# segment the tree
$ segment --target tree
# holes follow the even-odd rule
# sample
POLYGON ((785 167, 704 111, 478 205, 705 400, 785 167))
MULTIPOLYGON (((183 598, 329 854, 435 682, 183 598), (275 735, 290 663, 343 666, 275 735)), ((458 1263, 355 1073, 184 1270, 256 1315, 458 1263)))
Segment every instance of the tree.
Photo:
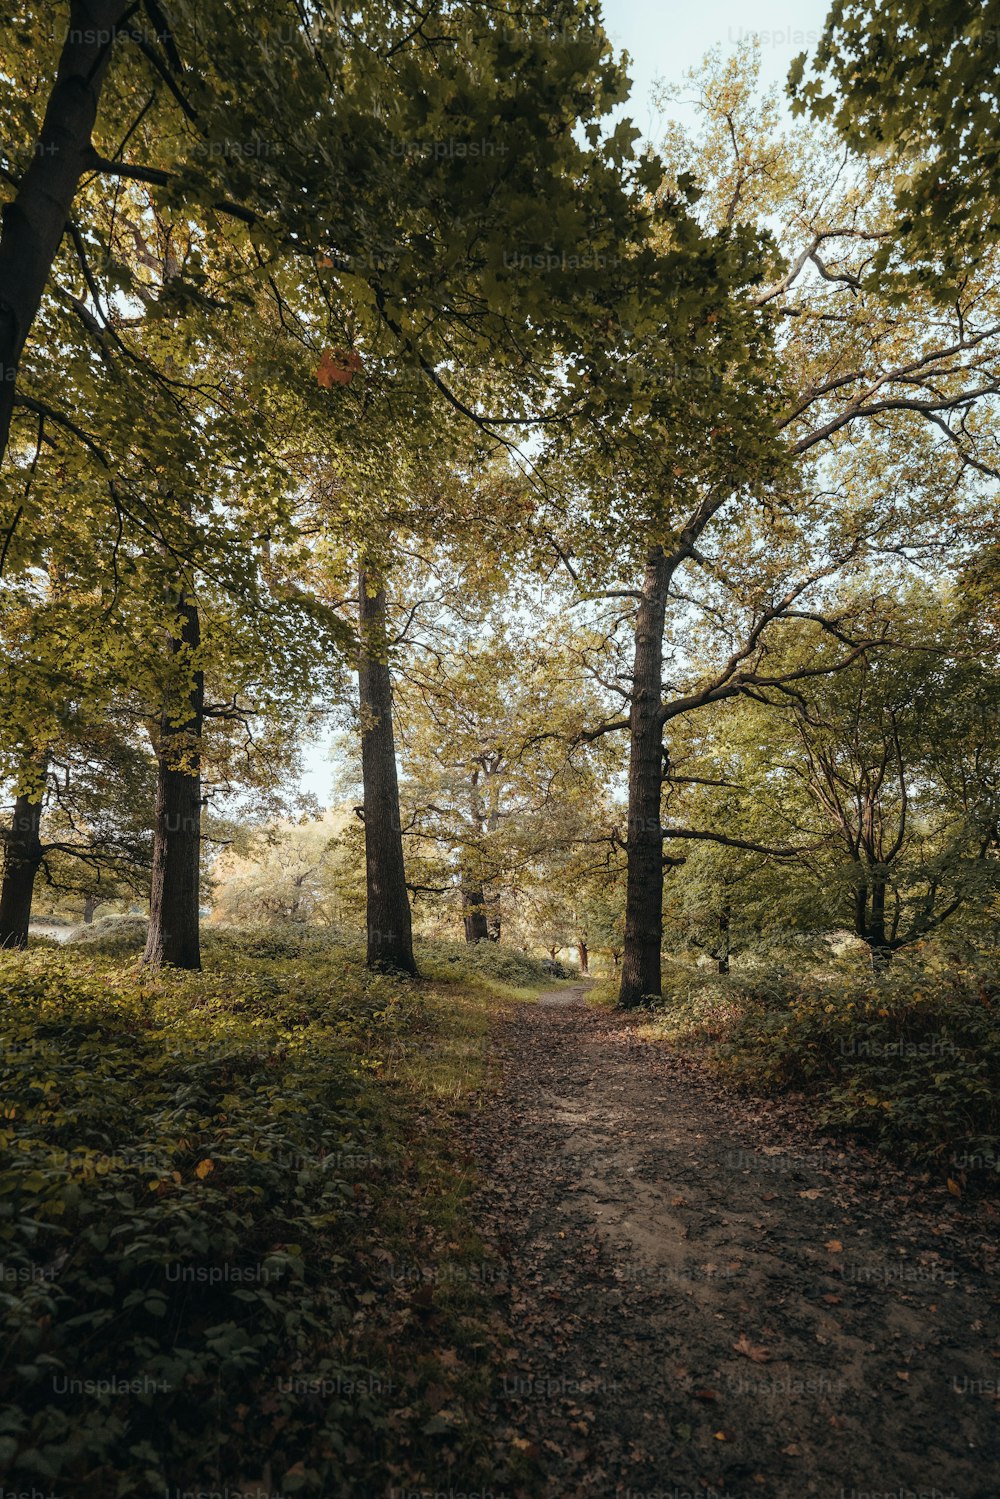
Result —
POLYGON ((797 57, 788 80, 795 113, 831 121, 852 149, 886 158, 893 170, 895 202, 907 250, 932 266, 942 261, 950 276, 961 276, 970 259, 990 251, 1000 234, 1000 147, 995 132, 996 43, 1000 28, 1000 7, 995 0, 962 0, 944 7, 897 0, 875 5, 868 0, 839 0, 831 8, 822 38, 811 62, 812 77, 806 79, 807 54, 797 57), (824 91, 831 74, 837 92, 824 91))
MULTIPOLYGON (((176 562, 164 656, 175 663, 193 660, 201 630, 194 580, 216 512, 203 504, 190 449, 204 435, 195 408, 211 385, 184 332, 139 361, 121 338, 120 298, 131 291, 167 330, 194 307, 205 322, 235 294, 213 299, 210 263, 243 258, 253 288, 272 298, 276 317, 308 346, 328 328, 348 337, 318 360, 321 383, 341 388, 370 363, 414 368, 440 399, 482 431, 496 433, 522 414, 532 383, 604 309, 603 266, 625 239, 643 235, 648 215, 629 187, 646 169, 626 167, 633 133, 623 126, 602 142, 598 120, 625 88, 592 7, 569 4, 511 29, 488 5, 436 6, 417 29, 390 4, 347 19, 337 7, 314 14, 279 0, 264 12, 234 14, 227 6, 178 10, 170 22, 148 5, 157 34, 131 24, 136 8, 72 6, 55 84, 49 87, 53 59, 40 22, 29 28, 22 96, 50 100, 44 122, 20 106, 11 110, 13 152, 5 174, 15 190, 0 246, 16 296, 8 311, 10 408, 69 433, 103 473, 116 514, 134 523, 176 562), (117 385, 82 382, 81 417, 69 417, 55 369, 33 355, 60 288, 59 237, 72 209, 70 264, 85 288, 69 302, 93 342, 91 369, 112 366, 117 385), (159 289, 119 281, 120 259, 90 261, 93 245, 108 250, 123 222, 149 259, 144 229, 150 218, 163 233, 159 289), (484 364, 505 362, 518 373, 521 395, 506 412, 484 411, 479 396, 484 364), (142 381, 121 381, 136 365, 163 402, 182 396, 188 422, 146 423, 142 381), (60 228, 27 244, 17 227, 50 198, 60 228), (95 438, 94 424, 130 433, 135 418, 142 434, 128 454, 95 438), (456 97, 474 150, 442 153, 440 142, 454 139, 456 97), (137 219, 121 207, 140 184, 147 196, 137 219), (97 56, 77 55, 81 30, 100 38, 97 56), (165 454, 165 479, 150 461, 150 446, 165 454), (170 364, 181 346, 186 367, 179 380, 170 364), (85 109, 69 107, 84 79, 85 109), (577 34, 579 46, 564 45, 564 28, 577 34), (543 272, 525 277, 522 258, 543 272), (129 473, 137 453, 144 473, 129 473)), ((167 941, 177 961, 195 963, 197 761, 202 713, 198 667, 191 666, 189 686, 161 714, 155 742, 162 753, 149 958, 164 961, 163 922, 177 930, 167 941)), ((27 450, 22 428, 14 434, 14 466, 25 468, 27 450)), ((24 519, 18 506, 8 526, 7 542, 24 519)), ((395 877, 387 866, 376 883, 387 889, 395 877)))
POLYGON ((211 875, 213 921, 351 925, 355 917, 363 922, 364 894, 355 888, 355 864, 352 855, 345 851, 343 840, 350 825, 351 812, 339 808, 316 819, 275 824, 255 833, 250 840, 225 848, 214 863, 211 875))
POLYGON ((599 751, 581 742, 580 731, 593 709, 593 694, 579 674, 568 630, 557 640, 550 638, 553 623, 508 593, 504 610, 453 621, 445 643, 423 659, 419 654, 403 671, 400 707, 404 774, 402 793, 407 843, 412 846, 417 888, 458 898, 467 941, 499 940, 504 919, 526 882, 537 883, 539 867, 554 875, 558 853, 573 846, 586 811, 602 796, 599 751))
MULTIPOLYGON (((800 893, 778 894, 768 925, 774 934, 798 900, 800 912, 817 913, 827 928, 845 923, 868 948, 875 968, 883 966, 894 953, 948 926, 961 915, 973 926, 986 920, 997 888, 998 766, 991 725, 998 686, 976 630, 958 626, 948 595, 912 586, 880 607, 890 611, 892 642, 863 652, 842 670, 798 680, 790 690, 757 690, 725 725, 730 764, 726 786, 686 798, 683 822, 671 836, 696 838, 727 806, 730 846, 751 848, 767 829, 788 880, 799 884, 800 893), (704 804, 716 802, 714 819, 704 804)), ((771 647, 788 662, 821 661, 831 648, 810 624, 787 623, 771 647)))
MULTIPOLYGON (((674 423, 663 422, 669 406, 637 402, 634 385, 602 443, 617 459, 612 477, 594 461, 597 440, 587 437, 587 486, 608 517, 632 511, 645 549, 615 557, 616 585, 627 554, 635 572, 607 593, 633 599, 634 651, 624 713, 595 728, 602 733, 628 726, 630 741, 629 894, 621 1002, 627 1006, 659 991, 663 864, 660 808, 665 764, 663 729, 669 721, 753 685, 753 663, 774 620, 803 606, 803 595, 829 567, 828 525, 818 501, 847 541, 845 564, 863 547, 901 546, 912 523, 889 490, 873 493, 871 509, 858 514, 849 484, 828 484, 830 454, 848 456, 861 439, 900 455, 900 468, 920 449, 931 452, 933 472, 951 471, 933 497, 963 495, 966 474, 990 472, 990 429, 969 413, 997 393, 997 330, 990 317, 996 266, 988 263, 964 286, 954 307, 942 311, 931 293, 914 292, 905 308, 866 274, 878 247, 893 230, 886 183, 874 169, 853 177, 814 140, 781 139, 774 102, 755 103, 754 66, 745 59, 708 67, 701 88, 706 130, 697 144, 673 130, 665 148, 677 182, 703 163, 699 214, 710 243, 759 248, 728 281, 733 295, 714 311, 705 337, 705 308, 687 351, 671 351, 687 403, 673 396, 674 423), (725 545, 750 507, 757 516, 819 540, 819 559, 747 612, 747 631, 715 678, 665 704, 662 694, 663 628, 707 579, 740 578, 725 545), (782 255, 771 273, 761 235, 776 233, 782 255), (704 423, 711 423, 712 442, 704 442, 704 423)), ((586 533, 578 527, 562 544, 563 555, 582 554, 586 533)), ((659 348, 660 388, 671 376, 659 348)), ((642 346, 635 341, 629 365, 642 360, 642 346)), ((587 593, 603 591, 595 577, 587 593)))

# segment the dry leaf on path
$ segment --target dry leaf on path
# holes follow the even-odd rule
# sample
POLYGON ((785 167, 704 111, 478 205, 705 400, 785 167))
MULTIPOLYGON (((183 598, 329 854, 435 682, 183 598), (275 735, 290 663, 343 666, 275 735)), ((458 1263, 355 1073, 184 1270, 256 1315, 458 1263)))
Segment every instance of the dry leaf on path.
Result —
POLYGON ((743 1333, 738 1340, 732 1346, 735 1351, 757 1363, 762 1363, 768 1361, 770 1357, 770 1351, 761 1345, 754 1343, 743 1333))

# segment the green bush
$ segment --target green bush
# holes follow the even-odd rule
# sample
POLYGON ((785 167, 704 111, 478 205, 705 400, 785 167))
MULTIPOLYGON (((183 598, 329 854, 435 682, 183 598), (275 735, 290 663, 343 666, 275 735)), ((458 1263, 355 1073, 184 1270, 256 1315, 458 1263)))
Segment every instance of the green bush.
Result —
POLYGON ((357 1489, 343 1477, 345 1448, 374 1451, 386 1416, 368 1372, 351 1361, 349 1330, 366 1281, 351 1259, 365 1238, 370 1185, 391 1176, 398 1152, 364 1082, 371 1051, 401 1028, 419 1023, 420 995, 411 987, 308 961, 290 968, 268 959, 198 975, 138 973, 81 947, 69 952, 0 955, 3 1174, 0 1178, 0 1298, 7 1326, 0 1371, 0 1468, 20 1488, 43 1486, 93 1497, 217 1485, 220 1473, 237 1489, 270 1464, 283 1492, 366 1493, 366 1460, 356 1460, 357 1489), (303 1373, 336 1392, 319 1403, 289 1390, 303 1373))
POLYGON ((138 915, 111 915, 100 918, 88 925, 81 925, 72 931, 67 940, 68 944, 85 946, 92 952, 113 956, 125 956, 142 951, 145 945, 148 931, 148 918, 138 915))
POLYGON ((761 1092, 807 1092, 820 1123, 857 1134, 896 1154, 953 1176, 995 1174, 1000 1161, 1000 976, 930 953, 917 953, 877 977, 829 965, 827 971, 796 976, 782 969, 721 977, 671 964, 662 1005, 657 1007, 659 1027, 671 1036, 707 1043, 718 1070, 734 1084, 761 1092))
POLYGON ((460 978, 500 983, 515 988, 532 988, 552 981, 552 975, 547 970, 545 960, 533 958, 524 953, 493 942, 466 943, 460 942, 417 940, 416 951, 421 972, 428 976, 449 979, 460 978))

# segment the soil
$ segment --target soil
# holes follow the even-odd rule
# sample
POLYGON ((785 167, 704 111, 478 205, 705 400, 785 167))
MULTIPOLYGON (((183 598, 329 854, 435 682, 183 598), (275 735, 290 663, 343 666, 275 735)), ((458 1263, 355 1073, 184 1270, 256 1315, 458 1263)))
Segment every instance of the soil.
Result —
POLYGON ((520 1007, 498 1035, 504 1084, 475 1124, 472 1144, 483 1182, 477 1201, 483 1233, 505 1265, 508 1349, 491 1398, 499 1474, 519 1452, 535 1476, 522 1491, 568 1499, 759 1499, 889 1499, 992 1499, 1000 1493, 1000 1327, 993 1267, 998 1216, 990 1203, 968 1204, 862 1150, 816 1136, 804 1107, 768 1105, 734 1096, 694 1061, 641 1034, 640 1019, 587 1007, 581 985, 520 1007))

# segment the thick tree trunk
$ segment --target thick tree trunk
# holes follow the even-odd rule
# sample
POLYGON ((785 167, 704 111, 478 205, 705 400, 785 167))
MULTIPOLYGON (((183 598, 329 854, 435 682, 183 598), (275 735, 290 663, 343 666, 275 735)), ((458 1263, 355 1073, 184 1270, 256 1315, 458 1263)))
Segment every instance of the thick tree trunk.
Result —
POLYGON ((579 938, 577 944, 578 950, 580 971, 581 975, 587 975, 589 972, 589 951, 587 942, 579 938))
POLYGON ((411 915, 405 876, 392 716, 392 689, 388 658, 385 589, 379 584, 374 585, 363 566, 359 575, 359 684, 361 723, 363 790, 367 891, 367 964, 372 969, 390 969, 413 974, 417 973, 412 946, 411 915))
POLYGON ((645 997, 661 994, 663 867, 661 804, 663 776, 662 726, 662 646, 669 561, 659 545, 649 552, 635 626, 635 647, 630 722, 630 748, 625 932, 619 1003, 624 1008, 633 1008, 645 997))
POLYGON ((183 718, 179 722, 175 692, 169 692, 154 740, 157 770, 149 929, 143 961, 154 968, 165 964, 186 969, 201 968, 199 923, 202 790, 201 783, 201 743, 204 707, 204 675, 197 669, 197 655, 200 645, 200 622, 197 604, 182 597, 179 602, 180 634, 169 638, 169 648, 183 679, 183 718))
POLYGON ((500 943, 502 930, 502 916, 500 900, 500 894, 496 892, 486 892, 484 898, 486 915, 487 935, 489 940, 494 943, 500 943))
POLYGON ((85 898, 83 917, 84 924, 93 924, 95 912, 97 902, 95 896, 88 894, 85 898))
POLYGON ((17 796, 11 825, 5 837, 2 882, 0 889, 0 948, 25 949, 28 944, 28 933, 35 879, 42 860, 43 851, 39 836, 42 807, 41 794, 17 796))
POLYGON ((490 940, 486 913, 484 892, 482 886, 463 886, 463 917, 466 942, 470 944, 490 940))
POLYGON ((6 452, 15 400, 16 381, 23 349, 39 307, 82 175, 90 165, 92 132, 105 75, 112 52, 115 30, 128 7, 119 0, 72 0, 67 34, 34 155, 11 202, 4 208, 0 247, 0 464, 6 452))

